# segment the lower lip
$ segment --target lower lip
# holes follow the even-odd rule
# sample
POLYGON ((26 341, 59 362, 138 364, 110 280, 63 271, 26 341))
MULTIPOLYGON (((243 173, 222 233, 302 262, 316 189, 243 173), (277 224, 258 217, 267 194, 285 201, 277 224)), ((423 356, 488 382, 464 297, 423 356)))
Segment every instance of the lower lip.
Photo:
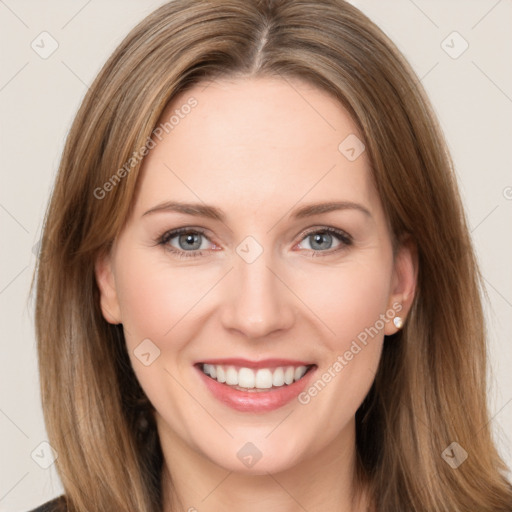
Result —
POLYGON ((221 402, 238 411, 245 412, 265 412, 275 410, 289 403, 303 391, 316 368, 314 367, 307 372, 301 379, 289 385, 287 385, 267 391, 246 392, 235 389, 208 376, 198 367, 196 367, 203 381, 212 394, 221 402))

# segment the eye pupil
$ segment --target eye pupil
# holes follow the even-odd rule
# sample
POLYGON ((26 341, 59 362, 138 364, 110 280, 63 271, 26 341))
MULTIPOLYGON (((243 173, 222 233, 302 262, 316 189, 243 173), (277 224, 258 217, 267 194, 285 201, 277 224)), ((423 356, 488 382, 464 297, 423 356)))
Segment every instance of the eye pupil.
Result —
POLYGON ((185 243, 185 248, 191 249, 195 249, 199 248, 201 244, 197 243, 200 235, 196 234, 188 233, 189 234, 182 235, 179 237, 180 247, 183 241, 184 245, 185 243))
POLYGON ((329 249, 331 244, 328 244, 328 247, 314 247, 315 244, 321 245, 323 240, 327 237, 331 237, 332 236, 328 233, 317 233, 313 235, 314 244, 313 242, 312 247, 314 248, 325 249, 329 249))

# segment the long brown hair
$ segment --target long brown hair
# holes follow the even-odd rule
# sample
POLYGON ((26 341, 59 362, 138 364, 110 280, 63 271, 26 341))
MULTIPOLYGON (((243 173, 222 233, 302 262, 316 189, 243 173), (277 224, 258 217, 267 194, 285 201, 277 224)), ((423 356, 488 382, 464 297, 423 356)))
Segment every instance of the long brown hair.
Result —
POLYGON ((131 206, 143 152, 164 109, 177 94, 198 83, 225 76, 300 78, 330 93, 350 112, 364 137, 373 177, 396 240, 408 234, 416 244, 419 264, 417 293, 404 330, 385 339, 381 362, 373 386, 356 415, 359 478, 364 479, 379 512, 411 512, 512 511, 512 489, 505 476, 506 467, 492 442, 486 398, 486 354, 480 278, 446 143, 417 77, 391 41, 365 15, 343 0, 174 0, 156 10, 130 32, 101 70, 84 99, 70 130, 46 217, 40 262, 37 269, 36 330, 43 409, 50 443, 58 451, 57 468, 64 487, 69 511, 161 512, 162 452, 148 402, 136 379, 127 356, 122 327, 106 323, 101 313, 93 265, 120 232, 131 206), (452 459, 460 446, 469 456, 456 469, 447 462, 446 452, 452 459))

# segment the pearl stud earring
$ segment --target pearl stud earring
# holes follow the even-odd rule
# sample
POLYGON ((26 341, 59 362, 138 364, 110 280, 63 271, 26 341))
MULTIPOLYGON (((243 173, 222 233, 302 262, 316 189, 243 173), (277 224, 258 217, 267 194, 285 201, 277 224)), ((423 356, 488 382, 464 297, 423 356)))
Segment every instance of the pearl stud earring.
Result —
POLYGON ((393 321, 394 325, 399 329, 401 329, 403 326, 403 320, 401 317, 397 316, 393 319, 393 321))

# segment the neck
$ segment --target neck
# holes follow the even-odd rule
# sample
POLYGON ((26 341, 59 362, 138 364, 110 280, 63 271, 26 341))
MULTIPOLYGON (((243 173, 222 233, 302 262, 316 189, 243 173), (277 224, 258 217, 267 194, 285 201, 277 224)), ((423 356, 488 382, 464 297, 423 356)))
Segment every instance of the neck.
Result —
POLYGON ((165 512, 214 512, 236 508, 242 512, 275 512, 295 512, 302 509, 311 512, 364 512, 368 510, 365 490, 357 486, 355 475, 356 461, 355 438, 355 424, 350 424, 334 441, 312 456, 282 471, 274 473, 254 474, 229 471, 215 464, 184 443, 182 439, 170 433, 168 429, 159 432, 164 456, 162 487, 165 512))

